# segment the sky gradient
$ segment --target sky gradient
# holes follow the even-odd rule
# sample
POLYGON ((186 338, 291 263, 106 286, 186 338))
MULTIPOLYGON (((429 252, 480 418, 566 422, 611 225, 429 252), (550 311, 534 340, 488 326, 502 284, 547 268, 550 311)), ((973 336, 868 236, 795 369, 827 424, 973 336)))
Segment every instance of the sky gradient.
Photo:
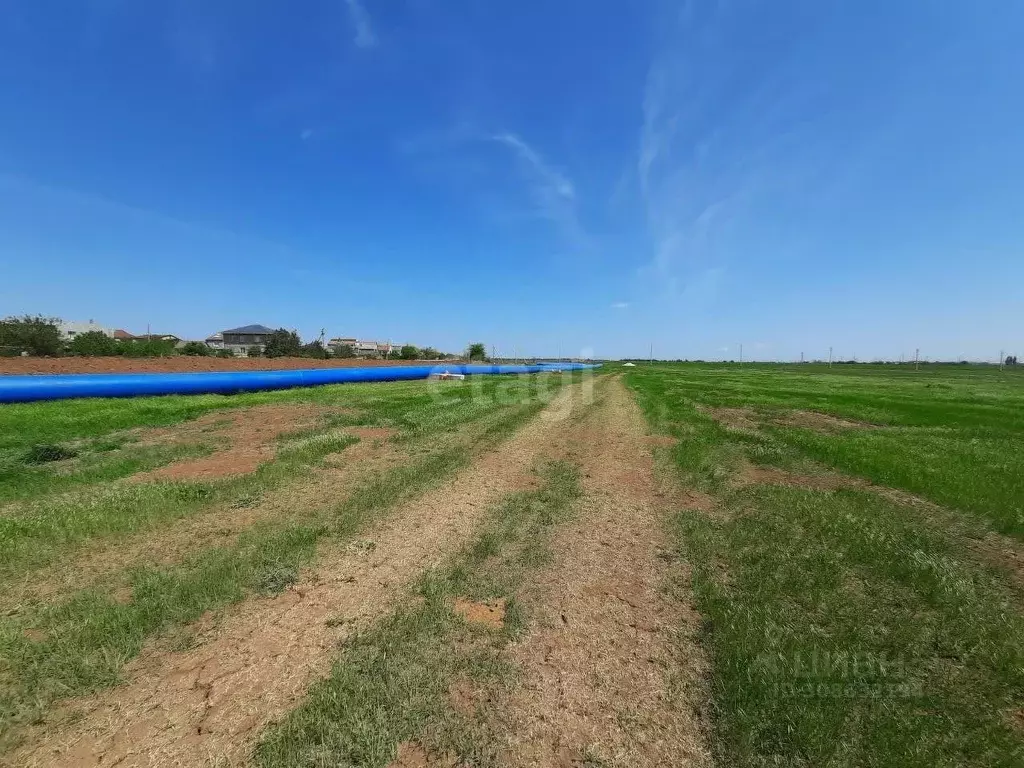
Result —
POLYGON ((193 338, 249 322, 296 328, 303 334, 389 339, 455 351, 478 339, 506 354, 632 356, 734 359, 742 342, 747 359, 841 358, 958 357, 994 360, 1001 349, 1024 353, 1024 3, 829 1, 650 2, 422 0, 312 0, 299 4, 229 0, 0 0, 0 314, 41 313, 193 338))

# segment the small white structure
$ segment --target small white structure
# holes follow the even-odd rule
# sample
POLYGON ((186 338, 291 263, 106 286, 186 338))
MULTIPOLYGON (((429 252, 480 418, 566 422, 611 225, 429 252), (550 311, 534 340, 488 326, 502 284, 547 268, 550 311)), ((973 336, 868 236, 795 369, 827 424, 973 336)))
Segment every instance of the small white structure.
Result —
POLYGON ((627 362, 623 364, 623 367, 636 367, 634 363, 631 362, 627 362))
POLYGON ((75 337, 88 332, 100 332, 111 338, 114 338, 114 329, 105 327, 98 324, 92 319, 85 322, 61 322, 59 328, 62 338, 66 341, 73 340, 75 337))

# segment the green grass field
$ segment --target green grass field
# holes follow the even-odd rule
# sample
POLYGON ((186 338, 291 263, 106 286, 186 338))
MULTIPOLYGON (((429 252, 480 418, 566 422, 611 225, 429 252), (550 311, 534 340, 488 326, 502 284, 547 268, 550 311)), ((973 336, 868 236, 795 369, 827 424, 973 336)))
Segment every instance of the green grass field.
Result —
MULTIPOLYGON (((187 764, 209 743, 245 750, 222 758, 262 766, 396 766, 396 754, 495 768, 529 764, 532 756, 509 753, 515 701, 551 706, 531 725, 561 764, 625 767, 643 738, 712 754, 718 767, 1022 766, 1024 755, 1024 374, 988 367, 659 364, 604 368, 560 420, 541 411, 562 388, 582 377, 483 377, 464 382, 349 385, 246 395, 72 401, 0 407, 0 761, 32 754, 35 765, 75 765, 64 739, 91 744, 113 764, 121 759, 105 730, 138 727, 140 754, 154 740, 187 764), (342 586, 309 600, 326 611, 310 622, 280 619, 280 627, 328 627, 335 633, 308 655, 325 663, 299 696, 263 720, 254 694, 257 728, 231 735, 167 725, 147 732, 151 714, 191 700, 134 686, 140 665, 170 687, 180 683, 176 659, 216 666, 234 652, 267 691, 279 691, 268 660, 290 655, 291 644, 260 657, 261 631, 237 634, 224 627, 259 629, 267 605, 305 599, 310 574, 333 575, 342 586), (657 657, 665 692, 642 711, 606 695, 601 680, 558 668, 547 646, 525 643, 546 612, 544 594, 564 611, 545 618, 548 642, 573 644, 558 628, 630 640, 601 646, 600 661, 643 673, 657 657), (134 482, 131 475, 222 455, 237 417, 277 405, 312 406, 294 426, 270 437, 264 461, 244 475, 134 482), (604 557, 624 559, 613 530, 638 496, 652 509, 647 531, 628 539, 653 548, 650 596, 617 583, 589 592, 579 571, 588 518, 605 526, 590 544, 604 557), (595 721, 560 730, 560 687, 567 679, 595 721), (683 713, 691 730, 631 731, 659 706, 659 724, 683 713), (459 613, 464 601, 476 607, 500 603, 504 617, 494 626, 459 613), (552 698, 516 698, 539 682, 551 683, 552 698), (345 603, 359 584, 365 595, 391 595, 372 604, 345 603), (587 609, 593 594, 607 595, 611 611, 587 609), (153 442, 153 427, 182 438, 153 442), (653 656, 657 642, 672 644, 672 655, 653 656), (88 710, 92 699, 113 702, 110 709, 88 710)), ((232 683, 209 683, 234 707, 232 683)))
POLYGON ((724 366, 684 365, 639 366, 626 376, 654 431, 679 438, 674 447, 661 449, 662 468, 680 483, 712 495, 716 511, 679 510, 672 521, 681 559, 692 563, 697 606, 712 667, 710 683, 715 750, 721 766, 1017 766, 1024 764, 1024 582, 1021 556, 1024 519, 1024 375, 968 366, 928 366, 917 372, 908 366, 724 366), (738 482, 746 463, 786 470, 760 476, 788 482, 738 482), (796 419, 793 412, 828 413, 845 421, 796 419), (829 486, 800 479, 833 476, 829 486), (835 475, 860 479, 844 487, 835 475))
POLYGON ((4 406, 0 411, 0 593, 5 601, 0 619, 0 753, 16 738, 11 730, 43 716, 53 701, 116 684, 126 663, 156 637, 174 643, 178 632, 207 612, 220 610, 251 596, 277 593, 296 580, 300 568, 314 560, 320 543, 344 541, 406 499, 442 482, 483 448, 493 445, 537 413, 565 382, 561 376, 536 377, 478 377, 460 386, 419 382, 334 386, 246 395, 90 400, 4 406), (338 497, 299 496, 280 513, 246 528, 236 538, 191 549, 168 563, 135 562, 113 566, 92 584, 49 592, 26 601, 9 603, 11 586, 46 576, 59 562, 73 568, 83 552, 151 536, 158 540, 179 521, 258 505, 268 493, 302 487, 328 457, 342 455, 357 439, 344 433, 344 427, 386 427, 393 431, 394 460, 338 497), (216 444, 185 444, 172 447, 140 447, 138 428, 172 427, 217 410, 307 402, 325 409, 316 426, 279 437, 276 455, 249 474, 234 478, 133 483, 117 482, 136 472, 213 451, 216 444))

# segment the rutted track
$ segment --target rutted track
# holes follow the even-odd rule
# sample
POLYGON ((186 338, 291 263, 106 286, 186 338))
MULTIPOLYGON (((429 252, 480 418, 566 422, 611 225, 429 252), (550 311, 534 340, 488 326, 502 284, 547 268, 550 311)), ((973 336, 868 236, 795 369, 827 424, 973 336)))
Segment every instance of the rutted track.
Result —
POLYGON ((618 377, 602 380, 603 399, 579 428, 561 439, 561 451, 582 466, 584 492, 577 519, 560 530, 553 543, 555 561, 527 598, 540 618, 537 625, 511 654, 525 672, 525 684, 496 716, 507 723, 508 743, 504 763, 511 766, 613 765, 618 766, 702 766, 710 764, 700 712, 705 696, 701 681, 707 663, 694 638, 698 626, 683 573, 674 573, 663 557, 668 544, 664 520, 668 503, 656 489, 652 459, 640 411, 618 377))
POLYGON ((359 625, 384 614, 407 585, 424 569, 449 555, 464 541, 487 506, 528 480, 530 467, 543 448, 554 440, 580 389, 574 386, 563 390, 541 414, 500 447, 487 453, 450 483, 401 507, 363 536, 364 545, 326 552, 300 583, 275 599, 251 600, 233 609, 198 648, 184 653, 149 652, 128 667, 125 684, 87 699, 68 703, 68 707, 81 713, 66 730, 39 728, 22 748, 5 757, 5 764, 21 766, 151 766, 236 765, 245 763, 261 727, 293 706, 314 678, 326 670, 337 642, 359 625))

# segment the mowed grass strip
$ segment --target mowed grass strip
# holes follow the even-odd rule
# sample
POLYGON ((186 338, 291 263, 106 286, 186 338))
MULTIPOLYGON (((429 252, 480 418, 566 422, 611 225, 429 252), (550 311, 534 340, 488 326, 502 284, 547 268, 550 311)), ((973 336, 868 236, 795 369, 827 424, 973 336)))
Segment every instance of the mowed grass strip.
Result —
MULTIPOLYGON (((318 427, 301 431, 297 448, 284 439, 276 459, 264 463, 252 474, 228 479, 128 484, 103 482, 88 484, 79 476, 74 492, 47 495, 0 510, 0 550, 6 555, 0 563, 0 582, 27 569, 42 567, 91 539, 143 531, 210 508, 215 505, 254 498, 272 489, 298 481, 329 454, 341 450, 356 440, 336 430, 345 426, 381 426, 397 430, 395 441, 433 442, 437 437, 500 413, 540 403, 573 377, 478 377, 470 385, 434 387, 426 382, 398 382, 393 393, 385 388, 392 384, 349 385, 319 388, 315 402, 322 403, 328 413, 318 427), (336 413, 341 406, 353 413, 336 413)), ((271 404, 275 395, 287 403, 298 399, 296 391, 217 398, 220 404, 271 404)), ((166 418, 195 410, 158 401, 181 398, 142 398, 166 418)), ((78 412, 91 401, 73 401, 70 432, 78 433, 94 422, 78 412)), ((63 424, 67 419, 56 403, 42 403, 51 410, 34 409, 38 419, 63 424)), ((25 478, 16 472, 8 488, 25 488, 25 478)), ((109 401, 99 399, 94 407, 107 414, 109 401)), ((147 413, 147 407, 136 406, 136 412, 147 413)), ((10 406, 1 407, 0 420, 10 406)), ((172 454, 164 452, 162 458, 170 461, 172 454)), ((121 463, 115 474, 120 474, 126 465, 121 463)), ((34 478, 31 485, 38 486, 41 479, 34 478)), ((0 499, 5 491, 0 482, 0 499)))
MULTIPOLYGON (((117 683, 125 663, 139 654, 146 640, 156 635, 175 636, 188 622, 254 594, 274 594, 294 582, 301 567, 314 559, 318 543, 327 538, 342 542, 403 501, 439 483, 468 462, 477 451, 503 440, 542 409, 547 401, 524 380, 521 398, 513 405, 499 405, 493 399, 466 412, 491 414, 485 426, 469 444, 444 445, 410 460, 352 489, 352 493, 342 502, 310 515, 302 524, 269 522, 245 531, 234 545, 203 550, 172 567, 135 569, 130 575, 131 595, 118 595, 102 589, 89 589, 0 619, 0 753, 17 740, 17 725, 40 719, 54 700, 82 694, 117 683)), ((448 409, 448 419, 457 409, 448 409)))
MULTIPOLYGON (((698 409, 692 395, 703 374, 693 368, 667 366, 635 371, 627 377, 655 430, 682 438, 666 454, 681 480, 715 494, 720 508, 715 515, 682 510, 674 520, 681 557, 692 564, 697 605, 705 621, 704 638, 711 659, 716 751, 723 766, 1020 766, 1024 760, 1024 613, 1007 574, 976 559, 959 526, 945 526, 925 509, 898 505, 872 492, 758 485, 737 488, 729 481, 739 460, 798 461, 795 442, 780 443, 726 429, 698 409), (687 382, 676 388, 675 376, 687 382)), ((892 453, 888 461, 915 462, 914 453, 892 453)), ((729 405, 758 408, 763 405, 755 397, 729 405)), ((716 378, 707 377, 703 390, 713 391, 716 378)), ((969 464, 956 470, 963 474, 981 470, 969 464)), ((843 439, 843 435, 821 435, 821 440, 843 439)), ((762 378, 758 390, 771 388, 762 378)))
POLYGON ((756 366, 686 366, 653 368, 648 384, 669 399, 690 399, 705 406, 755 408, 765 423, 763 429, 802 456, 885 486, 901 489, 954 509, 971 513, 1000 533, 1024 539, 1024 371, 1001 372, 993 367, 927 366, 918 372, 897 366, 756 366), (771 423, 794 410, 808 410, 879 425, 882 429, 840 429, 824 432, 771 423))
POLYGON ((54 450, 68 451, 66 447, 59 444, 36 444, 27 449, 0 451, 0 504, 11 501, 18 501, 59 494, 84 486, 106 483, 180 460, 208 455, 216 449, 211 443, 142 446, 130 445, 126 439, 91 440, 85 447, 75 447, 66 459, 41 461, 33 460, 33 456, 54 450))
POLYGON ((514 597, 532 570, 550 562, 549 541, 554 526, 568 518, 573 500, 581 494, 577 468, 565 463, 552 463, 541 469, 542 487, 512 495, 490 511, 477 537, 450 564, 422 576, 415 597, 387 619, 347 640, 329 677, 313 686, 305 702, 265 734, 256 752, 256 764, 267 767, 325 765, 387 766, 395 757, 399 744, 412 741, 428 755, 458 757, 465 765, 495 765, 500 747, 485 718, 476 718, 473 701, 453 702, 452 688, 459 685, 471 690, 499 689, 513 681, 517 671, 503 658, 502 649, 525 629, 525 619, 514 597), (504 607, 504 621, 496 627, 466 621, 452 608, 458 599, 504 607))

